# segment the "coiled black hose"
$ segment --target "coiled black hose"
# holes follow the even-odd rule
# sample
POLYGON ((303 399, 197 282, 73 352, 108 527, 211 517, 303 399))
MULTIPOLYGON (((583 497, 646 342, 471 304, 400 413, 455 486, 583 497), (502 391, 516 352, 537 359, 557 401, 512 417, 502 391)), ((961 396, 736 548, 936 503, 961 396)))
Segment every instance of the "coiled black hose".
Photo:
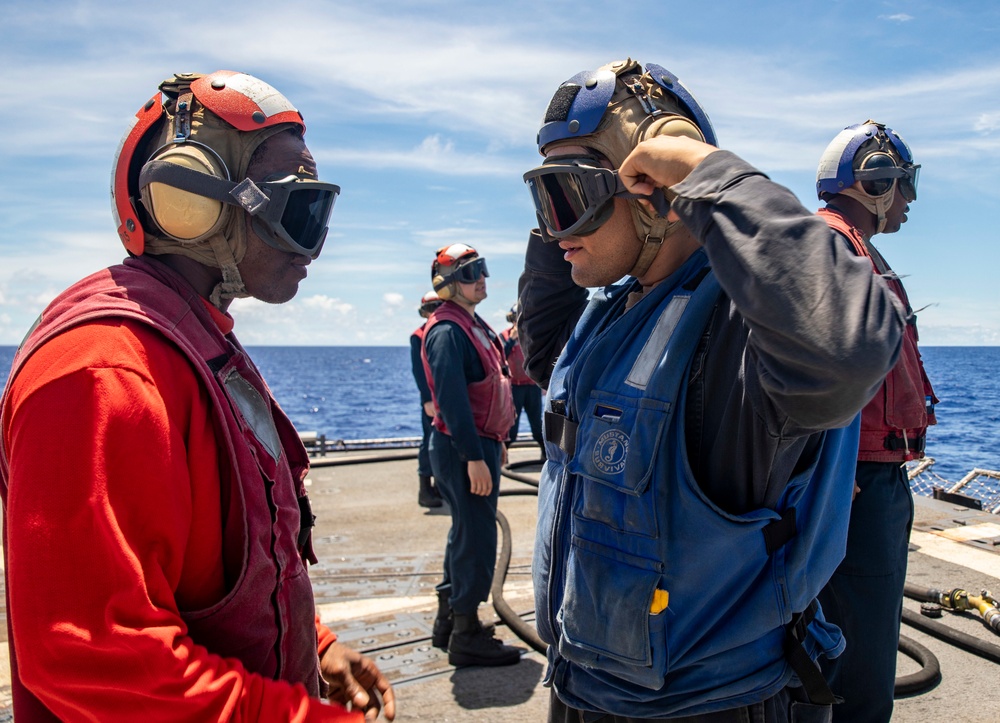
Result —
MULTIPOLYGON (((491 591, 495 610, 500 618, 522 640, 535 650, 544 654, 547 648, 534 629, 518 616, 504 599, 503 588, 511 556, 510 526, 505 517, 498 510, 497 521, 501 531, 501 541, 500 552, 491 591)), ((936 686, 941 679, 940 664, 937 658, 929 649, 913 640, 901 635, 898 650, 918 663, 922 667, 917 672, 896 678, 893 697, 904 697, 919 694, 936 686)), ((533 477, 519 473, 513 470, 540 464, 539 459, 512 463, 502 467, 501 474, 505 477, 532 486, 533 490, 501 490, 500 495, 528 495, 537 494, 538 480, 533 477)), ((903 621, 918 627, 910 618, 915 615, 903 609, 903 621)), ((956 634, 954 644, 958 645, 963 636, 978 643, 982 642, 963 634, 956 634)), ((945 626, 937 624, 946 631, 951 631, 945 626)), ((964 644, 972 645, 963 639, 964 644)))
POLYGON ((907 637, 900 635, 898 645, 898 650, 917 662, 922 668, 913 674, 897 677, 894 686, 894 698, 908 697, 925 692, 936 686, 941 679, 940 663, 934 654, 924 646, 907 637))

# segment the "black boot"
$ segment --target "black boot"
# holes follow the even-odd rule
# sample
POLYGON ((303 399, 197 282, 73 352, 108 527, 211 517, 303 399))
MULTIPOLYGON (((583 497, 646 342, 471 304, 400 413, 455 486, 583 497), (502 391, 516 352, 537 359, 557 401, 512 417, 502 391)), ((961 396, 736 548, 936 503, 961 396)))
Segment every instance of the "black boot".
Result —
MULTIPOLYGON (((432 639, 432 645, 443 650, 447 650, 454 625, 454 616, 450 604, 450 591, 438 591, 438 610, 433 624, 432 639)), ((492 624, 482 627, 489 635, 493 635, 495 628, 492 624)))
POLYGON ((507 645, 493 636, 493 627, 483 628, 476 614, 468 615, 454 614, 454 628, 448 644, 449 664, 456 666, 503 666, 515 664, 520 661, 520 653, 518 649, 507 645))
POLYGON ((450 591, 445 590, 443 591, 438 591, 438 609, 436 617, 433 624, 432 641, 433 646, 443 650, 447 650, 449 641, 454 625, 454 617, 449 603, 450 599, 450 591))
POLYGON ((431 476, 419 476, 419 483, 418 504, 423 507, 430 508, 434 508, 442 506, 442 500, 439 491, 432 484, 431 476))

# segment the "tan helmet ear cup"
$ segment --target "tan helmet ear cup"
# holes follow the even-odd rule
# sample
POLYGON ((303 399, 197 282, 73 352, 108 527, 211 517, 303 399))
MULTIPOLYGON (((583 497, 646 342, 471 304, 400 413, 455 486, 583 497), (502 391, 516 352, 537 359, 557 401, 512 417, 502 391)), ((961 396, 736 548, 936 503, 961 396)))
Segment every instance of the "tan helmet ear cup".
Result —
POLYGON ((435 275, 432 280, 432 286, 437 293, 439 298, 446 301, 452 298, 453 294, 453 283, 446 283, 445 277, 439 275, 435 275))
MULTIPOLYGON (((159 228, 173 239, 192 242, 202 240, 219 230, 225 221, 226 206, 218 201, 161 183, 154 182, 141 189, 143 204, 159 228)), ((149 159, 177 164, 206 174, 228 179, 228 174, 218 158, 208 149, 192 143, 186 143, 166 148, 149 159)))
POLYGON ((647 127, 642 134, 642 140, 648 139, 659 136, 686 136, 699 141, 705 142, 704 136, 696 124, 686 118, 678 116, 669 116, 662 119, 656 120, 647 127))

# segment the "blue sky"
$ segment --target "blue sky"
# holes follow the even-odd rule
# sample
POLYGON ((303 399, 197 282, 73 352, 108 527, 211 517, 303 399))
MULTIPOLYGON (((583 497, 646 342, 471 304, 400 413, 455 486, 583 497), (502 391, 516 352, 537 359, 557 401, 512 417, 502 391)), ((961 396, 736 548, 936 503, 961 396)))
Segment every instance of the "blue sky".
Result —
POLYGON ((293 301, 280 307, 239 299, 231 308, 244 344, 305 345, 404 345, 419 321, 415 308, 429 285, 429 265, 436 247, 458 241, 473 244, 490 262, 489 296, 479 310, 497 328, 514 299, 528 231, 536 220, 520 174, 540 161, 533 141, 545 106, 558 84, 576 73, 626 56, 663 65, 681 78, 711 116, 721 146, 742 156, 794 191, 808 208, 815 208, 815 167, 826 144, 845 126, 872 117, 900 131, 922 166, 919 196, 901 233, 874 239, 904 280, 920 320, 921 342, 928 345, 1000 345, 1000 233, 1000 6, 992 3, 915 1, 676 2, 665 0, 629 3, 507 0, 502 3, 439 1, 228 3, 59 2, 15 0, 5 4, 0 62, 5 78, 0 93, 0 345, 16 344, 44 305, 72 281, 124 257, 112 223, 108 192, 113 154, 130 118, 171 73, 232 69, 254 74, 282 91, 303 113, 321 177, 342 186, 326 247, 293 301))

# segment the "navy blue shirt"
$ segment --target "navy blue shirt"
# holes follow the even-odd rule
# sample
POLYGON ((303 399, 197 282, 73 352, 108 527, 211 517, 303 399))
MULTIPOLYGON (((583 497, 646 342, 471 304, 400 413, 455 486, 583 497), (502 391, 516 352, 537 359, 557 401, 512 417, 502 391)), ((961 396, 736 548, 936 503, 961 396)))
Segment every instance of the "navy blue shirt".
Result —
POLYGON ((432 401, 431 392, 426 377, 422 357, 422 338, 415 333, 410 336, 411 356, 411 368, 413 376, 419 391, 421 404, 432 401))

